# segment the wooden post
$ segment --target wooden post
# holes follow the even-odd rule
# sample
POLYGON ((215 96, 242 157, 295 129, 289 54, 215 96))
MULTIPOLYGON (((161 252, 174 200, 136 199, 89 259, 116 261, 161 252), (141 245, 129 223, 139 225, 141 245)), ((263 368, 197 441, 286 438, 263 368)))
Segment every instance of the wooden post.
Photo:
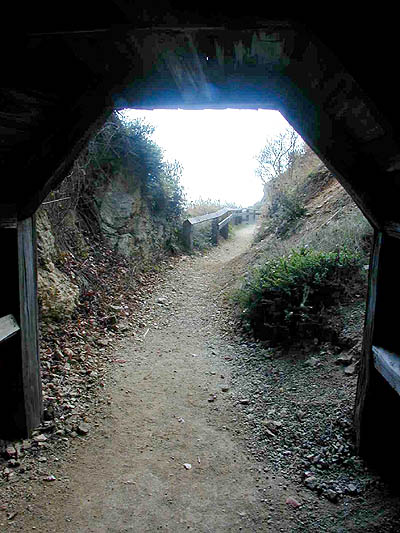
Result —
POLYGON ((36 233, 34 217, 31 217, 13 224, 0 224, 0 242, 2 249, 2 297, 0 301, 0 316, 12 314, 21 330, 0 344, 0 438, 9 439, 27 437, 36 426, 40 424, 42 411, 42 401, 38 341, 38 328, 36 266, 36 233))
POLYGON ((398 259, 400 251, 400 240, 376 231, 370 264, 368 295, 363 344, 354 414, 357 450, 372 465, 388 476, 398 476, 400 472, 400 462, 398 458, 397 419, 400 408, 400 396, 378 370, 378 365, 374 363, 374 352, 378 352, 376 347, 382 347, 383 351, 388 350, 400 356, 400 342, 396 308, 400 294, 400 286, 398 272, 398 259))
POLYGON ((228 223, 220 229, 220 234, 224 239, 228 239, 229 233, 229 223, 228 223))
POLYGON ((219 217, 212 219, 212 226, 211 241, 213 245, 217 246, 219 241, 219 226, 218 228, 219 221, 219 217))
POLYGON ((190 221, 186 220, 183 224, 183 238, 185 247, 190 251, 193 249, 193 227, 190 221))

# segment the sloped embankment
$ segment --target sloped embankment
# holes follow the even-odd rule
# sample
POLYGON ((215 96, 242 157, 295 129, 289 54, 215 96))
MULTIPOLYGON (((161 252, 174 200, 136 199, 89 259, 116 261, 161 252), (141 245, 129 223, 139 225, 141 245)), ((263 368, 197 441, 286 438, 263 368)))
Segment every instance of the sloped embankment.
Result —
MULTIPOLYGON (((287 338, 290 342, 306 352, 310 344, 330 340, 339 347, 351 349, 361 342, 369 257, 372 229, 350 197, 333 175, 314 154, 307 152, 304 156, 307 162, 305 175, 296 176, 295 185, 290 187, 284 180, 273 183, 272 203, 264 205, 254 244, 248 253, 242 269, 243 278, 236 287, 244 289, 236 296, 241 305, 238 309, 238 320, 245 324, 245 320, 256 329, 263 322, 274 331, 274 308, 279 322, 276 326, 287 325, 292 332, 287 338), (291 218, 293 204, 295 204, 297 217, 291 218), (283 323, 279 312, 285 313, 283 323), (249 306, 260 306, 250 310, 249 306), (268 302, 268 308, 262 309, 268 302)), ((262 333, 254 333, 262 338, 262 333)))

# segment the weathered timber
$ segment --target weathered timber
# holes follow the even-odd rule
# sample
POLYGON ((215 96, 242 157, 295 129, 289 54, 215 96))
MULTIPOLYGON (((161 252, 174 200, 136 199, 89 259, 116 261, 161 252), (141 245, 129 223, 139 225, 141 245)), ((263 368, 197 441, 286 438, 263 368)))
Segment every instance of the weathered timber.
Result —
POLYGON ((228 239, 229 233, 229 224, 233 219, 233 213, 231 213, 231 214, 224 218, 222 221, 218 222, 218 229, 220 234, 224 239, 228 239))
POLYGON ((369 273, 367 308, 364 331, 364 336, 356 398, 354 416, 357 449, 362 456, 388 476, 400 474, 400 464, 392 461, 397 449, 397 428, 392 415, 400 410, 400 396, 387 378, 387 370, 382 372, 383 357, 376 358, 377 350, 374 346, 382 346, 380 354, 387 353, 398 353, 399 341, 396 316, 390 317, 385 310, 392 308, 398 297, 399 288, 396 264, 400 246, 400 242, 380 232, 376 232, 371 257, 369 273))
POLYGON ((12 314, 0 318, 0 343, 6 340, 18 332, 20 328, 12 314))
POLYGON ((212 219, 211 237, 211 241, 213 245, 217 246, 219 242, 219 228, 218 226, 219 220, 218 216, 217 218, 212 219))
POLYGON ((41 422, 42 408, 42 396, 39 353, 38 330, 37 272, 36 226, 34 217, 30 217, 18 222, 18 244, 19 266, 20 308, 21 338, 22 372, 22 379, 24 391, 24 406, 26 430, 27 435, 41 422))
POLYGON ((233 209, 231 208, 223 208, 219 210, 214 212, 189 218, 188 219, 192 225, 194 225, 211 220, 218 218, 224 215, 233 211, 233 209))
POLYGON ((398 394, 400 394, 400 355, 393 353, 376 346, 373 346, 372 349, 375 369, 379 372, 398 394))
POLYGON ((228 215, 228 216, 218 223, 219 230, 220 230, 226 226, 233 218, 233 214, 228 215))
POLYGON ((368 289, 367 306, 364 327, 363 345, 358 380, 354 417, 356 433, 356 441, 358 449, 361 453, 368 440, 368 434, 371 432, 369 411, 374 408, 374 403, 371 399, 371 374, 373 371, 373 361, 372 352, 375 317, 377 294, 377 287, 379 268, 379 263, 383 238, 383 234, 376 231, 374 237, 374 244, 371 253, 369 272, 368 289))
POLYGON ((188 218, 183 224, 183 239, 185 246, 188 250, 192 250, 193 246, 193 226, 206 222, 212 221, 211 237, 211 241, 214 245, 218 244, 220 230, 222 230, 221 234, 226 238, 228 237, 227 229, 225 231, 225 225, 229 224, 230 221, 233 221, 233 214, 239 212, 240 210, 232 208, 223 208, 217 211, 195 217, 188 218), (223 219, 220 223, 220 218, 225 215, 229 215, 223 219))
POLYGON ((388 222, 383 226, 383 231, 390 236, 399 239, 400 237, 400 223, 388 222))
POLYGON ((17 208, 15 204, 0 204, 0 228, 7 229, 16 228, 17 222, 17 208))
POLYGON ((189 220, 185 220, 183 224, 183 239, 185 247, 189 250, 192 250, 193 246, 193 226, 189 220))
POLYGON ((2 266, 2 275, 5 282, 2 288, 2 298, 0 302, 0 315, 14 315, 21 329, 0 343, 0 438, 9 439, 29 436, 32 430, 41 422, 42 404, 37 325, 36 249, 36 235, 34 218, 18 221, 17 227, 9 228, 0 228, 0 239, 3 254, 7 259, 2 266))
POLYGON ((40 145, 33 152, 31 146, 26 156, 26 168, 24 172, 34 175, 46 176, 46 179, 37 179, 36 183, 27 182, 18 199, 18 219, 27 218, 34 214, 50 191, 56 187, 67 174, 73 163, 94 132, 102 125, 113 109, 111 94, 107 93, 108 87, 104 84, 92 88, 82 95, 78 101, 73 103, 70 108, 58 116, 58 126, 52 131, 44 131, 39 133, 38 138, 42 138, 40 145))
POLYGON ((223 228, 219 228, 219 232, 221 236, 225 239, 228 239, 229 235, 229 224, 227 224, 222 227, 223 228))

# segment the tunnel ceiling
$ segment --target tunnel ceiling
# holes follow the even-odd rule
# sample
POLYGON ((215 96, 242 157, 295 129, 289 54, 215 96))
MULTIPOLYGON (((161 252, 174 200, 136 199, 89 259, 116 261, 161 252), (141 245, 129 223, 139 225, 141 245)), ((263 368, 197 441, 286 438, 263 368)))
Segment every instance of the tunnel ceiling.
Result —
POLYGON ((390 53, 378 34, 364 30, 362 43, 349 35, 347 26, 334 34, 330 24, 308 25, 301 19, 231 17, 229 21, 221 15, 207 18, 206 14, 169 11, 134 19, 133 4, 127 1, 106 3, 102 8, 111 16, 87 21, 80 18, 74 28, 67 18, 33 24, 25 33, 13 36, 14 57, 5 59, 3 70, 3 85, 0 95, 0 164, 3 175, 12 178, 5 180, 1 204, 15 207, 20 218, 35 210, 48 191, 62 178, 91 133, 113 108, 216 108, 233 107, 278 109, 334 171, 374 226, 395 229, 400 220, 396 201, 399 190, 400 155, 394 78, 385 70, 389 83, 379 85, 372 74, 387 66, 390 53), (361 53, 370 60, 366 65, 355 60, 361 53), (371 50, 381 53, 381 62, 373 61, 371 50))

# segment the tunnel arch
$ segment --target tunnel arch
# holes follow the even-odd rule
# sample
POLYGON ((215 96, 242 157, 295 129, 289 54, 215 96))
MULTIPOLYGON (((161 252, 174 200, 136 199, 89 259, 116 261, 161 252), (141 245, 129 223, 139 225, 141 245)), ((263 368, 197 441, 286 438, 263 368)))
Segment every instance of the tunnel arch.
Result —
MULTIPOLYGON (((247 18, 231 10, 218 12, 209 6, 195 12, 167 6, 154 12, 126 0, 106 3, 92 20, 49 19, 30 23, 26 31, 13 34, 9 41, 15 53, 12 61, 6 62, 3 70, 6 82, 1 90, 0 137, 1 165, 4 176, 15 176, 4 181, 0 207, 0 234, 3 242, 14 251, 18 240, 18 258, 13 251, 8 262, 9 276, 14 278, 29 247, 31 256, 35 247, 33 226, 29 222, 43 199, 63 178, 91 134, 112 110, 130 107, 139 109, 168 108, 198 109, 226 107, 276 109, 284 116, 335 174, 375 229, 375 243, 372 255, 364 344, 355 413, 358 447, 374 459, 379 442, 390 442, 391 412, 399 400, 393 385, 376 365, 376 345, 392 355, 400 352, 396 323, 389 306, 397 301, 398 283, 394 263, 399 250, 400 212, 398 208, 400 157, 398 128, 394 86, 379 87, 368 73, 368 68, 357 65, 361 44, 352 40, 351 21, 334 35, 326 19, 316 26, 300 17, 253 15, 247 18), (377 427, 382 437, 376 439, 377 427)), ((20 315, 21 333, 12 346, 19 363, 10 366, 19 400, 18 413, 0 425, 13 425, 11 433, 28 433, 40 418, 40 386, 36 338, 34 332, 35 283, 21 289, 21 279, 7 287, 0 312, 20 315)), ((387 37, 371 18, 375 37, 384 49, 387 37)), ((364 52, 374 50, 368 37, 369 25, 363 35, 364 52)))

